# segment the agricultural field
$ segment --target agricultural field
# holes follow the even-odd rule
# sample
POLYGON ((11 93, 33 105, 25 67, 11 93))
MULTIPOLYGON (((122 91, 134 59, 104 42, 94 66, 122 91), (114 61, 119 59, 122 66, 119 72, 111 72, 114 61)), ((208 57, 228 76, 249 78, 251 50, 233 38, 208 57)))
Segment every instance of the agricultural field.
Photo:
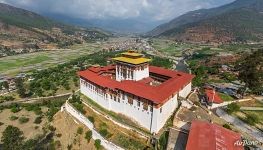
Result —
POLYGON ((162 39, 152 39, 151 43, 153 48, 158 51, 167 55, 178 57, 181 57, 182 56, 182 52, 187 49, 190 49, 191 47, 191 45, 189 44, 178 44, 175 42, 170 40, 162 39))
POLYGON ((13 76, 21 72, 25 72, 33 70, 40 70, 58 65, 69 61, 77 58, 83 55, 85 55, 101 50, 101 46, 95 43, 89 43, 91 44, 81 45, 75 45, 70 49, 52 50, 48 51, 23 54, 12 56, 4 57, 0 59, 0 74, 4 74, 6 75, 13 76))

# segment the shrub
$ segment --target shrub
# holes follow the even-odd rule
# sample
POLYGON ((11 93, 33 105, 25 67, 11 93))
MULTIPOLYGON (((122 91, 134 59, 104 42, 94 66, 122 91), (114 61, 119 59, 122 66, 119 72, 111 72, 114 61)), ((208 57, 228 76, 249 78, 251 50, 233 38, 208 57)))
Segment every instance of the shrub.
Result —
POLYGON ((94 144, 97 150, 99 150, 101 147, 101 140, 97 139, 96 139, 94 144))
POLYGON ((40 107, 39 106, 35 106, 33 109, 34 113, 37 115, 41 115, 42 113, 42 111, 40 107))
POLYGON ((107 129, 107 124, 106 123, 101 123, 103 124, 100 124, 99 128, 99 132, 103 137, 107 137, 105 136, 109 135, 109 133, 107 129))
POLYGON ((159 141, 159 149, 161 150, 165 150, 167 146, 168 139, 169 133, 170 132, 166 131, 160 136, 159 141))
POLYGON ((11 108, 11 112, 16 113, 20 111, 21 110, 19 106, 14 106, 11 108))
POLYGON ((108 133, 107 129, 103 129, 99 130, 99 133, 104 137, 105 137, 109 134, 108 133))
POLYGON ((254 125, 259 122, 259 120, 258 116, 257 116, 253 114, 249 114, 248 116, 247 114, 247 117, 245 121, 249 124, 252 125, 254 125))
POLYGON ((78 127, 77 132, 78 134, 82 134, 83 132, 83 128, 82 127, 78 127))
POLYGON ((55 131, 57 129, 51 125, 49 125, 48 128, 50 131, 55 131))
POLYGON ((227 129, 232 130, 232 129, 229 124, 224 124, 223 127, 227 129))
POLYGON ((0 100, 7 101, 13 101, 15 98, 11 96, 0 96, 0 100))
POLYGON ((22 123, 27 123, 29 120, 29 118, 24 117, 20 117, 19 119, 19 123, 24 124, 22 123))
POLYGON ((88 120, 93 123, 95 122, 94 117, 90 116, 88 116, 88 120))
POLYGON ((42 117, 38 116, 40 117, 36 117, 36 119, 34 121, 35 124, 40 124, 42 121, 42 117))
POLYGON ((19 118, 17 116, 12 116, 9 118, 11 121, 16 120, 19 118))
POLYGON ((192 102, 197 106, 200 106, 200 103, 197 101, 192 102))
POLYGON ((61 137, 63 135, 59 133, 55 135, 58 137, 61 137))
POLYGON ((227 105, 227 110, 226 110, 228 114, 232 114, 232 113, 240 110, 240 106, 235 103, 230 103, 232 104, 227 105))
POLYGON ((89 143, 92 137, 92 131, 87 131, 85 134, 85 140, 86 138, 89 143))
POLYGON ((2 122, 0 122, 0 126, 1 126, 5 123, 2 122))

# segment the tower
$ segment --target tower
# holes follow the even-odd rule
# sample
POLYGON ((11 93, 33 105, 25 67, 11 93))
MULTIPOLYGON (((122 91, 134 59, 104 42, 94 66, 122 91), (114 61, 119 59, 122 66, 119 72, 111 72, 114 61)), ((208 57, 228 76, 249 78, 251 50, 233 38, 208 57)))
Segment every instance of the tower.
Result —
POLYGON ((116 64, 116 79, 117 81, 128 80, 132 80, 136 81, 149 77, 149 62, 151 59, 144 58, 143 54, 138 53, 130 50, 130 51, 122 53, 120 57, 116 57, 111 60, 114 60, 116 64))

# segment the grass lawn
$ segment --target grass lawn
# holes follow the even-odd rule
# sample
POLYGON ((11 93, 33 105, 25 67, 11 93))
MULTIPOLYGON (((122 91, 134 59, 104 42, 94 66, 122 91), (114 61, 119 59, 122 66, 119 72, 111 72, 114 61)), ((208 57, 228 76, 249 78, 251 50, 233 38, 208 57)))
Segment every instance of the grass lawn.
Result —
POLYGON ((222 100, 225 101, 233 101, 234 99, 234 98, 226 94, 222 93, 218 93, 222 100))
POLYGON ((243 111, 245 114, 250 115, 254 115, 258 117, 261 124, 263 125, 263 111, 243 111))
POLYGON ((251 100, 249 101, 239 102, 238 105, 242 107, 263 107, 263 103, 259 102, 261 101, 255 100, 251 100))

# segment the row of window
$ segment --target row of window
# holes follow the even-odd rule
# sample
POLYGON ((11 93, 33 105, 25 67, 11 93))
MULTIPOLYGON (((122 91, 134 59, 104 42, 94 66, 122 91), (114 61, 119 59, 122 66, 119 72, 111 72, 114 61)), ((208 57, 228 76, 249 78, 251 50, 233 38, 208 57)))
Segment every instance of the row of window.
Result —
MULTIPOLYGON (((113 92, 108 95, 110 95, 110 99, 120 103, 122 97, 122 101, 123 99, 124 101, 126 96, 128 100, 128 102, 131 106, 132 105, 137 101, 137 106, 140 107, 142 103, 143 107, 143 110, 148 111, 149 107, 151 112, 153 111, 153 108, 150 104, 149 106, 149 101, 145 99, 138 97, 134 95, 129 94, 125 94, 124 92, 115 93, 117 92, 113 92), (134 100, 137 99, 139 100, 134 100)), ((90 83, 83 80, 81 80, 81 83, 86 86, 86 87, 90 89, 90 91, 95 92, 95 93, 101 95, 99 96, 104 96, 106 99, 107 97, 106 91, 90 83)))

